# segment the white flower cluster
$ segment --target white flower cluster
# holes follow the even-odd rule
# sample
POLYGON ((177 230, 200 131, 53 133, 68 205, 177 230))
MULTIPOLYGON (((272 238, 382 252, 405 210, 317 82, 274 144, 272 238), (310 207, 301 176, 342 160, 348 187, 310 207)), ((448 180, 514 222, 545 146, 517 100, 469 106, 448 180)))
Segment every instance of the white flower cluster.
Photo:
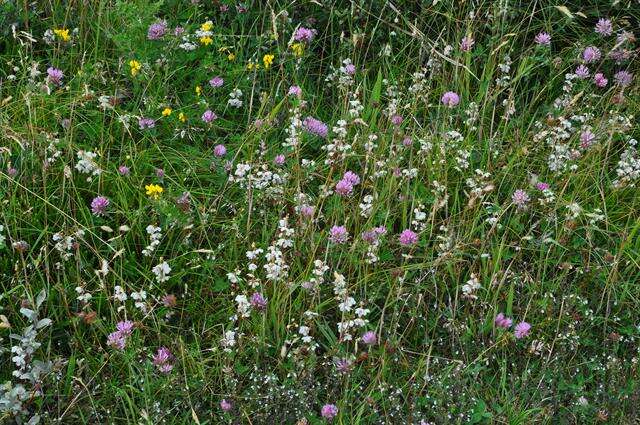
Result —
POLYGON ((78 171, 84 174, 96 175, 100 175, 102 171, 101 169, 95 161, 97 154, 90 151, 81 150, 77 152, 77 156, 78 160, 75 167, 78 171))
POLYGON ((636 147, 637 143, 638 142, 634 139, 629 140, 627 149, 623 152, 617 165, 616 172, 618 178, 613 183, 614 188, 620 188, 626 186, 631 187, 635 187, 637 180, 640 179, 640 155, 636 147))
POLYGON ((156 277, 156 281, 159 283, 163 283, 168 281, 170 277, 169 276, 170 273, 172 269, 166 261, 163 261, 163 262, 155 266, 152 270, 156 277))
POLYGON ((353 335, 355 330, 366 326, 369 322, 366 317, 370 311, 368 309, 358 308, 352 313, 353 308, 356 304, 355 299, 348 295, 346 281, 343 275, 334 271, 334 293, 339 302, 338 307, 342 314, 342 320, 336 324, 337 326, 341 341, 349 341, 353 340, 353 335))
POLYGON ((144 248, 142 252, 144 256, 151 256, 160 243, 162 236, 162 231, 161 227, 149 225, 145 228, 148 235, 149 233, 150 243, 148 246, 144 248))

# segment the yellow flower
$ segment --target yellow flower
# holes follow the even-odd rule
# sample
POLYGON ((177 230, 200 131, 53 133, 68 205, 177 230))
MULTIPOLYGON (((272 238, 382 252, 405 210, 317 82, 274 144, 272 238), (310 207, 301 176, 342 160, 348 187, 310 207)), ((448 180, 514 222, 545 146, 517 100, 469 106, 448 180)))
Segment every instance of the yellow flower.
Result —
POLYGON ((291 49, 292 49, 295 56, 298 57, 302 56, 304 51, 304 43, 295 43, 291 45, 291 49))
POLYGON ((195 92, 197 96, 200 96, 202 92, 202 87, 199 85, 195 87, 195 92))
POLYGON ((250 70, 256 70, 260 68, 260 65, 256 63, 252 62, 254 61, 249 61, 247 65, 247 69, 250 70))
POLYGON ((271 66, 274 60, 275 56, 270 54, 266 54, 263 58, 263 61, 265 69, 269 69, 271 66))
POLYGON ((154 184, 150 184, 152 185, 146 185, 145 187, 147 196, 148 196, 154 199, 158 199, 163 192, 163 188, 161 186, 154 184))
POLYGON ((236 55, 233 53, 229 53, 227 57, 229 61, 234 61, 236 59, 236 55))
POLYGON ((206 21, 205 23, 201 24, 201 27, 200 27, 202 31, 211 31, 212 27, 213 29, 213 25, 212 21, 206 21))
POLYGON ((213 41, 211 37, 207 36, 204 36, 199 39, 200 43, 206 46, 211 45, 213 41))
POLYGON ((172 109, 168 107, 165 107, 162 112, 162 116, 167 116, 171 115, 172 111, 172 109))
POLYGON ((139 61, 135 60, 131 60, 129 61, 130 71, 132 76, 136 76, 140 71, 142 67, 141 63, 139 61))
POLYGON ((54 29, 53 32, 61 39, 66 42, 70 40, 69 30, 64 28, 60 28, 62 29, 54 29))
POLYGON ((185 114, 181 112, 180 112, 178 116, 178 118, 182 123, 186 122, 187 118, 185 114))

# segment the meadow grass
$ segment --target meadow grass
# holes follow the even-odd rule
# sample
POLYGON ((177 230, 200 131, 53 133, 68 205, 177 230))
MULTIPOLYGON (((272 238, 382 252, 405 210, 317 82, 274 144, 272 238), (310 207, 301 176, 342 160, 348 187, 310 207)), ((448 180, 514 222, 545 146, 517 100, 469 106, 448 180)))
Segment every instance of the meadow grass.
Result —
POLYGON ((637 56, 638 3, 630 1, 336 1, 97 1, 0 2, 0 384, 0 423, 265 424, 636 423, 639 395, 640 229, 637 56))

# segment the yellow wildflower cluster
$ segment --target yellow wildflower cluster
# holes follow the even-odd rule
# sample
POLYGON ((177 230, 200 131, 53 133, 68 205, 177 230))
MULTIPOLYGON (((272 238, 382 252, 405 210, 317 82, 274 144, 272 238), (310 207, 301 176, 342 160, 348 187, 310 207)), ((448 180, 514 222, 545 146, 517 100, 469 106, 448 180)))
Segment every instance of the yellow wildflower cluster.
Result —
POLYGON ((146 195, 154 199, 158 199, 163 192, 164 191, 162 187, 158 185, 155 184, 145 185, 146 193, 146 195))
POLYGON ((164 117, 171 115, 172 111, 173 110, 169 107, 165 107, 162 112, 162 116, 166 116, 164 117))
POLYGON ((271 54, 265 54, 263 58, 263 61, 265 69, 269 69, 271 66, 274 60, 275 56, 271 54))
POLYGON ((295 56, 298 57, 302 56, 304 52, 304 43, 295 43, 291 45, 291 48, 295 56))
POLYGON ((131 75, 135 77, 140 71, 142 67, 142 66, 140 62, 136 60, 131 60, 130 59, 129 64, 131 75))
POLYGON ((70 40, 69 30, 64 28, 59 28, 61 29, 54 29, 53 31, 55 35, 63 41, 66 42, 70 40))

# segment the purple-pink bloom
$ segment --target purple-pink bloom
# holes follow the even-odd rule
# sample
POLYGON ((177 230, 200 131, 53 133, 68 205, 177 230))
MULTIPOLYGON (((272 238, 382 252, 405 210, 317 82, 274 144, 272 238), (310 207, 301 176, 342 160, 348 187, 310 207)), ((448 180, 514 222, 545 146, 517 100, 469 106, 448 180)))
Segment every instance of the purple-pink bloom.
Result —
POLYGON ((173 356, 169 349, 165 347, 160 347, 157 352, 157 353, 152 356, 154 366, 162 373, 170 373, 174 366, 173 361, 173 356))
POLYGON ((549 33, 545 32, 540 32, 535 36, 534 41, 539 45, 549 46, 551 42, 551 37, 549 33))
POLYGON ((260 310, 265 310, 267 306, 267 301, 261 293, 257 292, 256 292, 254 293, 253 293, 250 299, 250 303, 255 309, 260 310))
POLYGON ((616 83, 617 84, 622 87, 626 87, 630 85, 633 79, 633 74, 632 74, 625 70, 621 70, 614 74, 614 79, 616 83))
POLYGON ((123 350, 125 348, 126 344, 126 338, 121 332, 117 331, 108 335, 107 340, 107 345, 119 350, 123 350))
POLYGON ((217 115, 212 111, 210 110, 206 110, 203 114, 201 118, 205 123, 210 123, 215 120, 217 119, 217 115))
POLYGON ((140 117, 138 121, 139 127, 141 130, 155 127, 155 120, 151 118, 140 117))
POLYGON ((304 129, 308 132, 322 138, 326 138, 328 134, 328 126, 321 121, 312 117, 308 117, 304 119, 303 124, 304 129))
POLYGON ((275 156, 274 160, 274 164, 281 166, 285 163, 286 158, 285 155, 281 154, 279 154, 275 156))
POLYGON ((460 100, 460 98, 458 94, 452 91, 447 91, 449 92, 444 93, 441 99, 442 103, 446 106, 450 108, 454 107, 459 104, 460 100))
POLYGON ((349 235, 347 230, 345 226, 340 226, 334 225, 330 230, 330 235, 329 240, 334 243, 339 244, 345 243, 348 239, 349 235))
POLYGON ((13 178, 14 177, 18 174, 18 170, 14 167, 9 167, 7 170, 7 174, 11 177, 13 178))
POLYGON ((299 86, 295 85, 291 85, 288 91, 288 95, 293 96, 300 97, 302 93, 302 89, 299 86))
POLYGON ((121 175, 125 176, 130 174, 130 168, 124 165, 120 165, 122 166, 119 166, 118 171, 121 175))
POLYGON ((358 175, 351 171, 346 171, 343 176, 343 180, 344 180, 355 186, 359 184, 360 182, 360 178, 358 175))
POLYGON ((345 73, 348 75, 354 75, 356 72, 356 66, 351 63, 350 63, 345 66, 345 73))
POLYGON ((106 210, 110 203, 109 199, 103 196, 98 196, 93 199, 91 203, 91 209, 92 213, 96 216, 102 216, 105 214, 106 210))
POLYGON ((233 406, 231 405, 233 404, 225 399, 222 399, 220 403, 220 408, 225 412, 227 412, 231 410, 233 406))
POLYGON ((294 40, 298 41, 311 42, 314 37, 316 32, 315 30, 303 27, 300 27, 295 31, 294 36, 294 40))
POLYGON ((339 358, 341 359, 336 359, 334 363, 336 367, 337 371, 343 374, 348 374, 351 370, 353 364, 352 361, 346 358, 339 358))
POLYGON ((466 36, 461 40, 460 47, 462 51, 467 52, 471 50, 475 43, 475 40, 469 35, 467 36, 466 36))
POLYGON ((403 121, 403 117, 397 114, 396 114, 391 117, 391 123, 396 126, 399 126, 403 121))
POLYGON ((150 40, 157 40, 162 38, 166 34, 167 28, 167 24, 164 20, 153 24, 149 26, 148 31, 147 38, 150 40))
POLYGON ((408 246, 416 244, 418 241, 418 234, 409 229, 405 229, 400 233, 399 237, 399 241, 401 245, 408 246))
POLYGON ((508 317, 506 317, 503 313, 499 313, 495 318, 494 322, 496 326, 502 328, 506 328, 504 329, 511 327, 512 323, 512 319, 508 317))
POLYGON ((174 34, 175 36, 179 36, 183 34, 185 30, 184 27, 178 26, 174 28, 174 34))
POLYGON ((62 79, 64 78, 64 74, 61 70, 54 67, 48 67, 47 70, 48 81, 56 85, 61 85, 62 83, 62 79))
POLYGON ((321 409, 321 416, 326 419, 331 420, 338 414, 338 409, 336 405, 332 404, 325 404, 321 409))
POLYGON ((223 144, 219 144, 215 146, 213 150, 215 156, 218 157, 223 157, 227 152, 226 148, 223 144))
POLYGON ((603 73, 596 73, 594 76, 594 82, 596 86, 601 88, 605 87, 608 83, 608 79, 605 77, 603 73))
POLYGON ((579 77, 577 78, 584 79, 588 78, 590 74, 589 69, 587 66, 583 65, 579 65, 576 69, 575 71, 575 75, 579 77))
POLYGON ((523 321, 517 324, 514 329, 514 336, 518 339, 524 338, 524 337, 528 336, 529 332, 530 332, 531 326, 529 323, 523 321))
POLYGON ((363 343, 367 345, 374 345, 377 343, 377 339, 376 335, 374 331, 368 331, 363 334, 362 338, 361 338, 363 343))
POLYGON ((217 77, 214 77, 210 80, 209 81, 210 86, 215 88, 220 87, 224 84, 224 79, 219 76, 215 76, 217 77))
POLYGON ((313 206, 307 205, 305 204, 300 207, 300 212, 303 216, 304 217, 309 218, 313 217, 314 213, 315 210, 313 206))
POLYGON ((542 191, 546 190, 550 188, 550 185, 547 183, 542 182, 538 182, 536 185, 536 188, 541 191, 542 191))
POLYGON ((116 324, 116 328, 118 332, 119 332, 124 336, 130 336, 133 331, 134 327, 134 323, 131 321, 126 320, 128 321, 121 321, 116 324))
POLYGON ((346 196, 351 195, 351 194, 353 190, 353 185, 348 181, 344 179, 341 180, 337 182, 335 189, 336 193, 342 196, 346 196))
POLYGON ((161 168, 156 168, 155 172, 157 177, 160 179, 163 179, 165 175, 165 171, 161 168))
POLYGON ((518 189, 513 193, 512 198, 512 202, 520 209, 525 208, 528 202, 529 202, 530 198, 526 191, 525 191, 521 189, 518 189))
POLYGON ((593 46, 589 46, 584 49, 582 56, 583 60, 587 63, 592 63, 598 61, 601 57, 601 52, 597 47, 593 46))
POLYGON ((412 146, 413 142, 412 138, 408 136, 404 138, 402 143, 405 147, 409 147, 412 146))
POLYGON ((590 147, 593 143, 595 139, 595 136, 591 131, 587 130, 581 133, 580 138, 580 147, 584 149, 586 149, 590 147))
POLYGON ((596 24, 595 27, 595 32, 599 34, 604 36, 608 36, 612 34, 613 30, 612 22, 608 19, 602 18, 600 18, 596 24))

